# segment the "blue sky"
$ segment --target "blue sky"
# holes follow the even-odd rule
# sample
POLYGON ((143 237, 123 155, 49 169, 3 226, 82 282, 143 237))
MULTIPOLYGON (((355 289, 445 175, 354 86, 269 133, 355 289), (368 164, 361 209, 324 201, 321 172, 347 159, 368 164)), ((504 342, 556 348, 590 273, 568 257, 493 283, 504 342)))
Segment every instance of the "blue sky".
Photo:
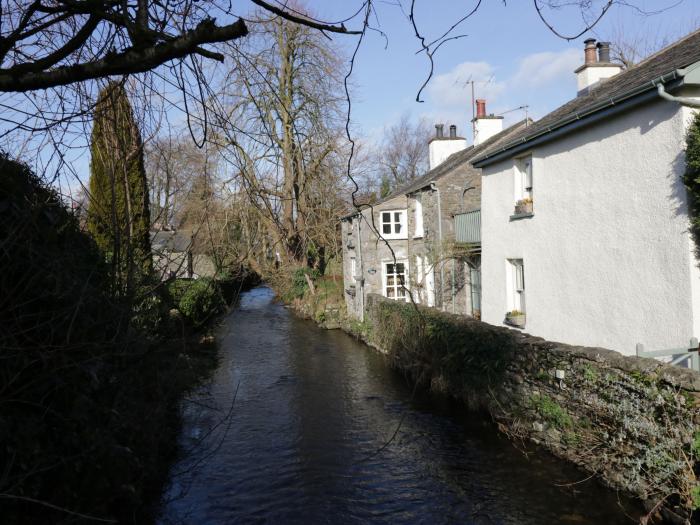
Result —
MULTIPOLYGON (((594 30, 569 42, 553 34, 538 17, 531 0, 483 0, 476 14, 455 30, 454 34, 468 36, 446 43, 435 56, 434 78, 423 93, 424 103, 415 102, 417 92, 430 70, 424 54, 415 54, 420 47, 404 11, 410 4, 410 0, 375 0, 376 16, 371 23, 386 35, 386 39, 379 32, 369 31, 358 56, 353 77, 353 123, 356 136, 367 137, 370 142, 379 140, 383 130, 408 112, 414 119, 425 117, 431 123, 457 124, 460 135, 471 139, 471 95, 468 80, 476 81, 476 96, 487 99, 487 111, 499 114, 527 104, 529 116, 537 119, 575 96, 576 86, 573 70, 583 62, 583 40, 591 35, 602 40, 643 37, 653 42, 667 37, 672 42, 700 25, 700 0, 626 0, 632 7, 616 6, 608 12, 594 30)), ((430 42, 476 5, 477 0, 416 0, 416 16, 418 27, 430 42)), ((357 10, 362 0, 305 0, 306 4, 317 18, 332 21, 344 19, 357 10)), ((577 9, 546 13, 557 30, 570 35, 580 32, 586 25, 577 9)), ((85 146, 86 136, 78 137, 73 149, 64 153, 80 179, 87 180, 89 153, 85 146)), ((333 39, 349 56, 356 42, 356 36, 331 35, 333 39)), ((254 10, 252 3, 245 0, 235 4, 238 14, 245 16, 254 10)), ((506 112, 506 124, 524 118, 524 110, 506 112)), ((346 23, 351 30, 360 27, 361 18, 346 23)), ((172 122, 182 124, 183 119, 174 112, 172 122)), ((51 153, 42 152, 38 158, 47 163, 45 156, 51 153)), ((608 0, 592 0, 599 7, 608 0)), ((68 186, 75 186, 76 181, 68 177, 68 186)))
MULTIPOLYGON (((414 54, 420 47, 408 20, 395 2, 376 3, 378 26, 387 36, 386 40, 378 33, 370 32, 359 54, 354 75, 353 120, 363 132, 376 139, 384 127, 397 120, 402 113, 409 111, 414 118, 425 117, 432 122, 456 123, 462 135, 470 137, 471 95, 469 80, 476 80, 477 98, 486 98, 488 111, 498 114, 527 104, 530 117, 538 118, 575 96, 576 86, 573 70, 583 62, 583 40, 590 36, 603 40, 617 40, 623 33, 628 39, 647 34, 651 41, 670 36, 673 40, 695 28, 700 20, 700 0, 630 0, 635 7, 616 6, 608 12, 594 30, 570 42, 556 36, 540 20, 531 0, 508 0, 506 5, 500 0, 484 0, 476 14, 453 33, 469 35, 445 44, 435 56, 435 74, 424 95, 425 103, 415 102, 416 93, 428 73, 428 62, 422 54, 414 54)), ((416 17, 419 28, 430 40, 438 36, 475 5, 476 1, 418 0, 416 17)), ((586 26, 577 9, 547 13, 556 29, 569 35, 577 34, 586 26)), ((348 15, 355 3, 314 0, 308 4, 320 19, 337 20, 348 15)), ((506 114, 506 123, 523 118, 525 111, 519 110, 506 114)), ((335 35, 333 39, 349 50, 354 39, 335 35)), ((404 7, 410 5, 409 0, 403 0, 404 7)))

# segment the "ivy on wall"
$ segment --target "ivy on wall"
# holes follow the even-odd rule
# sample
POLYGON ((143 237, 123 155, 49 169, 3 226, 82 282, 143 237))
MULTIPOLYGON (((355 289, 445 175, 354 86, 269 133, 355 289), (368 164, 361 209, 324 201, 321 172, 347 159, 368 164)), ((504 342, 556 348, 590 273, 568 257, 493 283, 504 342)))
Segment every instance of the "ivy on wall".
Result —
POLYGON ((684 184, 687 190, 690 225, 690 229, 694 239, 696 247, 696 256, 700 259, 700 113, 696 113, 688 129, 686 137, 686 169, 683 178, 684 184))

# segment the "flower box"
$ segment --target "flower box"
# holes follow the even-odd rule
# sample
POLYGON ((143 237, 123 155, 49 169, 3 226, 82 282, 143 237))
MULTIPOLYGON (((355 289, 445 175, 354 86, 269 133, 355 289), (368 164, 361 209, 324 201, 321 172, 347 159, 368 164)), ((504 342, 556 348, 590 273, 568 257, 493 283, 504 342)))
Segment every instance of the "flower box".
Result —
POLYGON ((524 199, 516 202, 515 209, 515 215, 533 214, 533 201, 530 199, 524 199))
POLYGON ((518 327, 525 327, 526 317, 525 313, 517 311, 507 312, 505 320, 507 324, 518 327))

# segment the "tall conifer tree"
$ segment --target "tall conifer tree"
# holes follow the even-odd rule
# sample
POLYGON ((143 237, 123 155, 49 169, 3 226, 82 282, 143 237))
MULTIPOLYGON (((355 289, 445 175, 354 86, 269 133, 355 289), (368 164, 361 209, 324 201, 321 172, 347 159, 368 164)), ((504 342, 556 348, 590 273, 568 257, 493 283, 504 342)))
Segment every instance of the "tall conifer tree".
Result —
POLYGON ((95 109, 94 121, 91 139, 90 190, 90 200, 88 210, 88 228, 100 248, 111 263, 114 271, 114 280, 117 292, 130 295, 139 282, 152 271, 152 263, 149 230, 150 221, 148 188, 144 164, 144 153, 141 135, 125 90, 122 84, 112 82, 100 91, 95 109))

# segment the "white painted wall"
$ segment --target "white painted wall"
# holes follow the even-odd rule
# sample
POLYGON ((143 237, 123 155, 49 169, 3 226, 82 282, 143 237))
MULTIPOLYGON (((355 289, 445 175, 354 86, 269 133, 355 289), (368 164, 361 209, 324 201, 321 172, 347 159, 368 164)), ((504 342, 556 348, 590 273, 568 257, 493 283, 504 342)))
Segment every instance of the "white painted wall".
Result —
POLYGON ((489 117, 474 119, 474 146, 477 146, 503 130, 503 117, 489 117))
POLYGON ((436 167, 447 159, 452 154, 467 148, 467 143, 466 139, 462 138, 451 139, 447 138, 435 139, 430 142, 429 147, 429 168, 432 169, 436 167))
POLYGON ((513 211, 513 160, 484 168, 482 183, 482 320, 492 324, 502 324, 507 308, 506 259, 523 258, 525 270, 526 332, 555 341, 608 348, 634 355, 636 342, 644 343, 648 350, 681 347, 693 336, 699 336, 700 290, 696 260, 691 257, 692 245, 687 230, 686 193, 681 181, 684 165, 683 142, 687 112, 676 104, 659 100, 533 150, 533 187, 534 217, 510 222, 513 211))
POLYGON ((606 64, 604 65, 598 64, 583 67, 576 70, 577 78, 577 88, 579 92, 581 92, 604 79, 609 78, 619 73, 622 69, 619 65, 613 64, 606 64))

